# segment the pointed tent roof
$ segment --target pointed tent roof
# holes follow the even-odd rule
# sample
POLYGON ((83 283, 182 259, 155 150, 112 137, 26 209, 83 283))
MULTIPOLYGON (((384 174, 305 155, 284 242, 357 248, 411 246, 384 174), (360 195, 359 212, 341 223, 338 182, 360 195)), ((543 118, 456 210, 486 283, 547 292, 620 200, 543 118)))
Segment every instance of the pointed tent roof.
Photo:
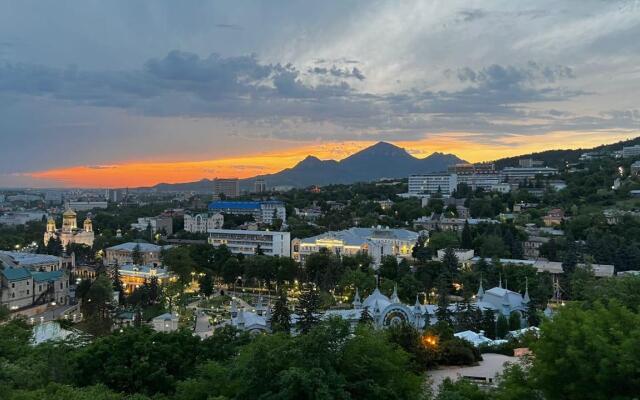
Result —
POLYGON ((384 308, 391 303, 390 299, 386 296, 382 294, 378 288, 376 288, 373 293, 366 298, 363 303, 363 307, 369 307, 369 309, 373 309, 376 303, 383 308, 384 308))
POLYGON ((400 300, 397 293, 397 285, 398 284, 394 285, 394 290, 390 299, 391 302, 394 303, 400 303, 400 300))
POLYGON ((525 281, 525 292, 523 298, 523 303, 528 303, 530 302, 530 298, 528 290, 528 279, 526 276, 525 281))
POLYGON ((477 298, 481 300, 484 295, 484 292, 482 280, 482 274, 480 278, 479 287, 476 296, 477 298))
POLYGON ((359 293, 359 289, 357 288, 356 287, 356 291, 353 302, 352 303, 354 307, 359 307, 362 305, 361 300, 359 293))

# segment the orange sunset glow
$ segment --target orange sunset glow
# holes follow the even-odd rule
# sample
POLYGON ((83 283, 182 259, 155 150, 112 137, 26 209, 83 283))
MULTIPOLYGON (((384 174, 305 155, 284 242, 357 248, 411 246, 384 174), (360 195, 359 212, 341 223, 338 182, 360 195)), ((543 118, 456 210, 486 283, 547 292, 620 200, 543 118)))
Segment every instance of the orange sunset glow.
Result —
MULTIPOLYGON (((250 154, 232 157, 198 161, 125 162, 96 166, 74 166, 40 171, 24 174, 30 177, 56 183, 68 187, 131 187, 150 186, 160 183, 173 183, 195 181, 205 178, 224 177, 234 177, 243 178, 272 173, 291 167, 309 155, 313 155, 321 159, 331 159, 340 160, 376 142, 370 141, 358 142, 333 142, 313 144, 292 148, 282 152, 250 154)), ((596 146, 605 143, 611 143, 634 136, 630 131, 615 134, 599 132, 555 132, 536 136, 514 135, 500 138, 490 143, 475 142, 471 141, 475 135, 467 133, 453 133, 441 134, 419 141, 393 141, 393 143, 404 148, 416 157, 423 158, 434 152, 452 153, 470 162, 485 161, 545 150, 564 148, 584 148, 596 146)))

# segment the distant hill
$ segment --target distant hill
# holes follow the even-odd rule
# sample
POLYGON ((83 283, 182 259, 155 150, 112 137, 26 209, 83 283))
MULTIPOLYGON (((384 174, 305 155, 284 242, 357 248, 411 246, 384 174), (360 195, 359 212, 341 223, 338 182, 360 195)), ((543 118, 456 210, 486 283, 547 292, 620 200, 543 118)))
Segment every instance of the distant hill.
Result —
MULTIPOLYGON (((340 161, 332 160, 321 160, 313 156, 308 156, 294 166, 273 174, 261 175, 270 187, 284 185, 296 187, 305 187, 313 185, 344 184, 367 181, 374 181, 386 178, 406 178, 409 174, 444 171, 449 165, 466 162, 454 155, 436 152, 422 159, 412 156, 404 149, 385 142, 379 142, 340 161)), ((577 162, 581 154, 587 152, 620 150, 624 146, 640 144, 640 136, 630 140, 591 148, 570 150, 552 150, 527 154, 495 160, 496 169, 501 169, 507 166, 517 166, 520 158, 531 158, 542 161, 548 166, 559 167, 567 163, 577 162)), ((160 191, 188 191, 211 192, 213 184, 208 178, 199 181, 173 184, 162 183, 152 187, 160 191)), ((241 180, 241 188, 251 190, 256 177, 241 180)))
POLYGON ((500 159, 494 161, 497 170, 509 166, 518 166, 518 159, 529 158, 543 161, 545 165, 558 168, 568 163, 575 163, 579 161, 579 157, 584 153, 588 152, 607 151, 621 150, 623 146, 627 146, 640 145, 640 137, 611 144, 598 146, 593 148, 575 149, 552 150, 521 155, 517 156, 500 159))
MULTIPOLYGON (((443 171, 451 164, 466 162, 452 154, 434 153, 422 159, 412 156, 404 149, 385 142, 380 142, 339 161, 333 160, 321 160, 313 156, 309 156, 294 166, 273 174, 261 175, 270 187, 284 185, 289 185, 295 187, 305 187, 313 185, 344 184, 365 181, 373 181, 385 178, 406 178, 409 174, 443 171)), ((160 183, 153 188, 162 191, 181 191, 185 190, 204 191, 210 191, 212 187, 211 181, 206 179, 196 182, 173 184, 160 183)), ((252 190, 255 177, 241 180, 241 187, 252 190)))

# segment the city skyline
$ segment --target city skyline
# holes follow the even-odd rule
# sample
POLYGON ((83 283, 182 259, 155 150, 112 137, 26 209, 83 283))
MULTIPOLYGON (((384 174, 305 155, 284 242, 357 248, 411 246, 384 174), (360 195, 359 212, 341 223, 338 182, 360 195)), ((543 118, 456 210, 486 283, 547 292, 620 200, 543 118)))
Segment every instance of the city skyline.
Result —
POLYGON ((586 148, 639 136, 640 120, 636 93, 640 92, 640 43, 640 7, 637 1, 538 2, 532 7, 508 2, 328 2, 305 4, 284 1, 263 3, 200 2, 178 5, 167 2, 93 2, 43 3, 6 2, 0 5, 0 126, 3 144, 0 154, 0 187, 136 187, 220 177, 248 177, 278 171, 294 165, 308 155, 338 160, 381 140, 391 142, 422 158, 436 151, 454 154, 468 161, 484 161, 549 149, 586 148))

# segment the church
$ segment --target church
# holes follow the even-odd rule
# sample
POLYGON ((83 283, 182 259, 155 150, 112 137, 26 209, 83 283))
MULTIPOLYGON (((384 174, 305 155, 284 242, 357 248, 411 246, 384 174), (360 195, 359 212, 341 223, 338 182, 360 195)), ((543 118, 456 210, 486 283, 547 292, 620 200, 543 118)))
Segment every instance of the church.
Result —
POLYGON ((94 238, 94 234, 91 220, 87 217, 83 224, 83 229, 79 229, 77 225, 77 215, 72 209, 68 209, 63 214, 63 221, 61 229, 57 229, 55 220, 51 216, 48 220, 46 230, 44 234, 44 245, 46 246, 50 239, 56 238, 60 240, 65 250, 70 243, 83 244, 89 246, 93 246, 94 238))
MULTIPOLYGON (((421 330, 437 322, 436 312, 439 306, 432 304, 421 304, 417 297, 414 305, 403 304, 397 295, 397 286, 390 297, 385 296, 377 287, 363 302, 357 289, 350 309, 329 309, 323 313, 322 318, 337 317, 350 322, 353 327, 359 322, 364 309, 372 316, 374 328, 381 329, 403 323, 407 323, 421 330)), ((485 291, 481 282, 473 305, 481 310, 492 310, 496 317, 501 314, 508 318, 512 313, 517 313, 524 319, 530 300, 528 289, 528 283, 524 295, 502 287, 502 281, 499 286, 485 291)), ((269 305, 265 305, 260 297, 254 311, 238 309, 236 302, 232 300, 231 311, 231 324, 239 329, 254 332, 269 332, 271 312, 269 305)), ((457 304, 451 304, 448 308, 454 317, 459 312, 457 304)), ((291 315, 292 326, 296 324, 298 317, 295 313, 291 315)))

